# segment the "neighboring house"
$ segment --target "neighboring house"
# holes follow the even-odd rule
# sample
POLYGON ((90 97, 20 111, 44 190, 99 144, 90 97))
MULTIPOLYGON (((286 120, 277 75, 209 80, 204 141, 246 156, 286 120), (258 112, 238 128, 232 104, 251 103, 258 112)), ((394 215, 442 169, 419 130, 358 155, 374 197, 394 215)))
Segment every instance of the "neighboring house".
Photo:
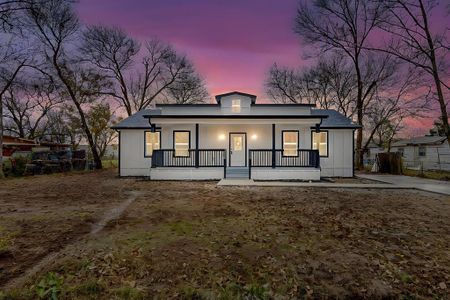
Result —
POLYGON ((240 177, 264 180, 319 180, 321 176, 353 177, 354 130, 360 127, 336 111, 316 109, 311 104, 256 104, 256 96, 239 92, 234 92, 216 96, 217 104, 195 104, 191 105, 165 104, 156 105, 156 108, 140 111, 112 127, 119 132, 119 176, 145 176, 157 180, 202 180, 240 177))
POLYGON ((114 160, 118 159, 118 145, 116 144, 110 144, 112 145, 107 145, 106 148, 105 152, 104 157, 105 158, 109 159, 114 160))
POLYGON ((450 148, 446 137, 440 136, 424 136, 420 137, 415 137, 394 142, 391 147, 391 152, 400 152, 403 157, 405 167, 418 169, 422 168, 425 170, 445 170, 450 171, 450 148))

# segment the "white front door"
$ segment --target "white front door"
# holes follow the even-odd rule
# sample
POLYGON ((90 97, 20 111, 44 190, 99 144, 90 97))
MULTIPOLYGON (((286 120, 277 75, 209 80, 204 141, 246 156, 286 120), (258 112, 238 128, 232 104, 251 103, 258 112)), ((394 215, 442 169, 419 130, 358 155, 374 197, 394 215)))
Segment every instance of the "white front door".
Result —
POLYGON ((229 146, 230 156, 230 166, 235 166, 233 167, 242 166, 242 167, 246 166, 246 154, 247 150, 246 133, 230 133, 229 137, 229 141, 230 147, 229 146))

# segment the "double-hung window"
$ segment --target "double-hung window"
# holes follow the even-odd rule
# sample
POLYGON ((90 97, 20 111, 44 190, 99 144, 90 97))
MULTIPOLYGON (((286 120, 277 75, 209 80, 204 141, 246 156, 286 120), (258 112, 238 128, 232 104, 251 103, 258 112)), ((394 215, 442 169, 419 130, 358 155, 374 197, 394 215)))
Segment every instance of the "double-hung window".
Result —
POLYGON ((241 111, 241 100, 239 99, 236 99, 232 100, 232 112, 235 113, 240 113, 241 111))
POLYGON ((424 146, 419 146, 418 153, 419 156, 421 157, 425 157, 426 155, 426 147, 424 146))
POLYGON ((283 131, 282 134, 283 154, 283 156, 298 156, 299 135, 299 131, 283 131))
POLYGON ((174 143, 175 156, 183 156, 181 157, 189 156, 190 140, 190 131, 174 131, 173 141, 174 143))
POLYGON ((323 157, 327 157, 328 155, 328 132, 326 131, 322 131, 320 132, 312 132, 312 149, 315 150, 319 150, 319 155, 323 157))
POLYGON ((152 155, 154 150, 156 150, 160 149, 160 132, 154 132, 146 131, 145 134, 145 156, 147 157, 151 157, 152 155))

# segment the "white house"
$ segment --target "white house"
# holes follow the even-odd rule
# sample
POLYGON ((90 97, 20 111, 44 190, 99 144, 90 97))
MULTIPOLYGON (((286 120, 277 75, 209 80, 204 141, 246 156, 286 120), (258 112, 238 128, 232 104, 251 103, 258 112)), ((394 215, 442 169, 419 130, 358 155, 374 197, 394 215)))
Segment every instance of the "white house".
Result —
POLYGON ((450 148, 446 137, 434 135, 429 136, 413 137, 414 138, 400 140, 392 144, 391 148, 391 152, 400 152, 402 155, 405 167, 418 169, 422 168, 425 170, 445 170, 450 171, 450 148))
POLYGON ((251 178, 257 180, 318 180, 322 177, 352 177, 354 173, 353 161, 354 153, 354 131, 359 127, 337 111, 316 109, 311 104, 256 104, 256 96, 239 92, 233 92, 216 96, 217 103, 184 105, 174 104, 158 104, 156 108, 140 111, 113 127, 119 132, 119 176, 144 176, 156 180, 205 180, 235 177, 251 178))

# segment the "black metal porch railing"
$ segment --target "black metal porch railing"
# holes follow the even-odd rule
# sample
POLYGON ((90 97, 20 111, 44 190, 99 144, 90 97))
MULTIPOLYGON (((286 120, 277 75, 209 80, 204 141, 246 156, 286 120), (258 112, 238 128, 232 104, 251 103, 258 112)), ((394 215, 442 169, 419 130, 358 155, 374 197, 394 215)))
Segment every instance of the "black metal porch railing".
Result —
POLYGON ((161 167, 224 167, 225 163, 226 153, 226 149, 198 149, 200 150, 191 149, 187 150, 187 152, 182 155, 184 153, 177 153, 180 155, 175 155, 175 149, 162 149, 160 150, 154 150, 152 154, 152 168, 161 167))
POLYGON ((284 155, 286 150, 275 149, 277 150, 267 149, 256 149, 252 150, 249 150, 249 155, 251 167, 270 167, 274 168, 281 167, 301 167, 320 168, 320 156, 318 150, 302 149, 298 149, 296 155, 292 155, 290 152, 291 155, 284 155))

